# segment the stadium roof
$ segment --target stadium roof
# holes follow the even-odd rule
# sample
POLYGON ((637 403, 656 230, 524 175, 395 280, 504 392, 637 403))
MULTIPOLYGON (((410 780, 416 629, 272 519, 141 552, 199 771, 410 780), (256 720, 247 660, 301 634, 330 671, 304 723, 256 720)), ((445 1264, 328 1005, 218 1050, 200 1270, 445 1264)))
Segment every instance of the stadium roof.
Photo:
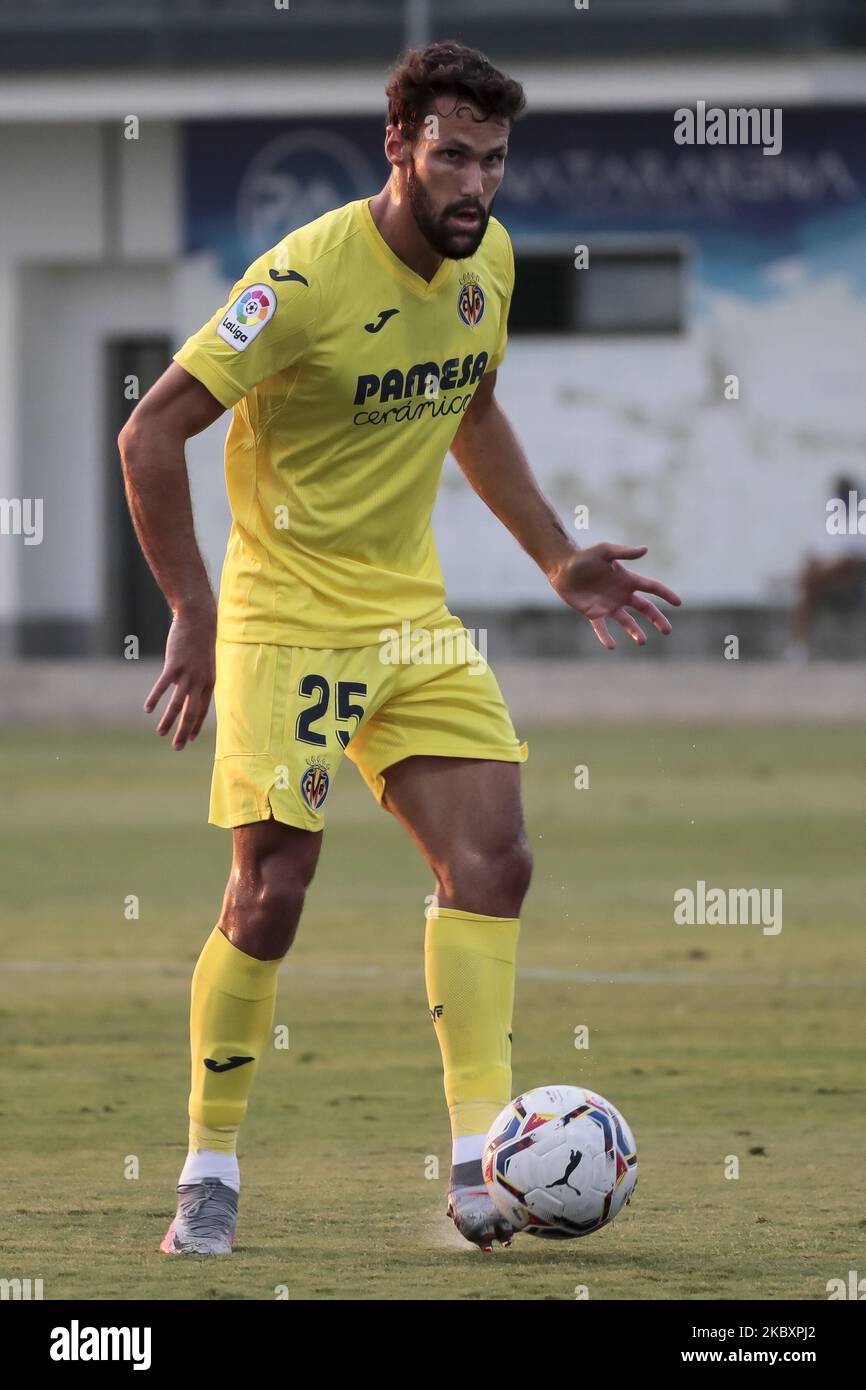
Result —
POLYGON ((336 67, 374 62, 389 63, 406 44, 449 36, 490 51, 497 61, 671 55, 694 53, 808 53, 866 46, 866 7, 861 0, 589 0, 589 9, 579 10, 574 0, 350 0, 265 0, 258 6, 244 0, 15 0, 0 0, 0 69, 19 74, 38 71, 136 69, 187 71, 221 65, 231 69, 239 86, 254 84, 269 67, 336 67))

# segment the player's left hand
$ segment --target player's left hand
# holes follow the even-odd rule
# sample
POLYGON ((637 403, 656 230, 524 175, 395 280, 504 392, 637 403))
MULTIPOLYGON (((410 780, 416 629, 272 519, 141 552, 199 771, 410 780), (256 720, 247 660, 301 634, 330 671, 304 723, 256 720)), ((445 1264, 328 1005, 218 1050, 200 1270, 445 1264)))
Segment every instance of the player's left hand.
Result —
POLYGON ((616 646, 605 620, 610 617, 640 646, 647 642, 646 634, 627 608, 643 614, 662 636, 670 634, 671 624, 661 611, 642 593, 650 593, 677 607, 683 602, 673 590, 660 582, 627 570, 619 561, 638 559, 647 553, 647 546, 631 547, 603 542, 592 547, 574 552, 549 575, 549 581, 563 601, 587 618, 602 645, 610 650, 616 646))

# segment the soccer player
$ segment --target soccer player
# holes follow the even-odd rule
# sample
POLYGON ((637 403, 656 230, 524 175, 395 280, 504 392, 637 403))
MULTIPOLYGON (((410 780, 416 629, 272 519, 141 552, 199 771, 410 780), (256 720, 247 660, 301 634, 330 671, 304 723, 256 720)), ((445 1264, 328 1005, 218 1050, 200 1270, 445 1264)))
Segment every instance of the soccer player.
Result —
POLYGON ((666 635, 671 624, 646 593, 678 605, 676 593, 623 567, 646 549, 603 543, 580 551, 543 496, 494 393, 515 277, 510 237, 490 212, 503 175, 511 125, 524 106, 523 89, 476 51, 448 41, 409 53, 389 78, 385 153, 392 169, 384 189, 303 225, 253 263, 213 318, 188 341, 132 414, 119 439, 130 511, 144 552, 173 613, 162 673, 146 700, 147 712, 172 691, 156 731, 181 749, 198 735, 214 692, 218 730, 209 821, 233 830, 233 862, 220 917, 198 960, 192 979, 189 1154, 179 1178, 177 1211, 160 1248, 167 1254, 229 1254, 234 1236, 240 1185, 236 1145, 260 1057, 270 1041, 278 968, 292 942, 320 850, 326 800, 344 754, 354 762, 380 804, 403 824, 435 874, 436 897, 426 920, 425 963, 428 1004, 441 1051, 453 1142, 447 1211, 464 1237, 486 1251, 514 1234, 486 1195, 480 1163, 486 1129, 511 1096, 511 1028, 519 918, 532 867, 520 802, 519 765, 525 758, 494 676, 448 607, 430 523, 444 456, 450 448, 474 489, 529 554, 562 600, 589 620, 604 647, 613 647, 609 618, 641 645, 647 638, 630 608, 666 635), (233 408, 226 448, 227 485, 233 517, 217 607, 195 539, 183 444, 233 408))

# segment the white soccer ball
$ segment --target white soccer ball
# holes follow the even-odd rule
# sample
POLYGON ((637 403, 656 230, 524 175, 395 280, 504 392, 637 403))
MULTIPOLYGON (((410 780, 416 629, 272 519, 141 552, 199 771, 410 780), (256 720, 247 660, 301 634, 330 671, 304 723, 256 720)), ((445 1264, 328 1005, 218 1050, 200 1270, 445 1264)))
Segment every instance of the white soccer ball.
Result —
POLYGON ((501 1111, 488 1132, 483 1155, 483 1174, 491 1200, 516 1230, 543 1237, 564 1239, 586 1235, 611 1222, 629 1200, 637 1182, 637 1157, 635 1139, 623 1116, 608 1100, 580 1086, 538 1087, 519 1096, 501 1111))

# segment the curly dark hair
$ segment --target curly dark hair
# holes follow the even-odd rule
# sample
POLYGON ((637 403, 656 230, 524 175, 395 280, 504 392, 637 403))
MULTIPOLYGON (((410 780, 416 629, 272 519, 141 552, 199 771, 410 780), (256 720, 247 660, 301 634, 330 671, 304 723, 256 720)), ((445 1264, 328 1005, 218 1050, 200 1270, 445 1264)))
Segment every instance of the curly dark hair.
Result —
POLYGON ((527 104, 521 84, 493 66, 483 53, 452 40, 427 45, 423 50, 409 50, 393 70, 385 90, 388 101, 388 124, 398 126, 409 141, 415 139, 418 128, 439 94, 450 94, 470 100, 488 117, 502 117, 513 123, 527 104))

